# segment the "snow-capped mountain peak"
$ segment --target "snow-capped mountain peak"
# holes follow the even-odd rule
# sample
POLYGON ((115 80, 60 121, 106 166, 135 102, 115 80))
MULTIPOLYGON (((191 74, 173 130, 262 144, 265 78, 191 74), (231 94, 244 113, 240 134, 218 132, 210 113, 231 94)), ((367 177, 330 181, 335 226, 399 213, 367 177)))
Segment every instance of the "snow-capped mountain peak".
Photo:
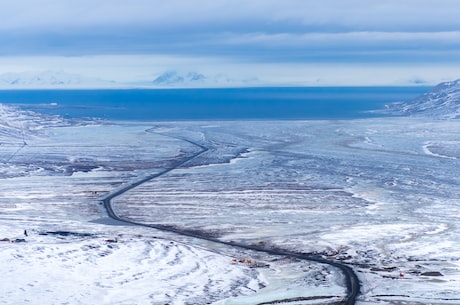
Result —
POLYGON ((182 85, 191 86, 202 83, 207 78, 203 74, 195 72, 189 72, 184 74, 176 71, 166 71, 154 79, 153 83, 154 85, 161 86, 184 86, 182 85))
POLYGON ((244 86, 255 86, 259 84, 259 79, 255 77, 246 79, 242 79, 230 77, 224 74, 218 74, 210 75, 192 71, 190 72, 180 72, 173 70, 169 70, 156 77, 150 84, 152 84, 156 87, 179 88, 208 87, 221 87, 244 86))

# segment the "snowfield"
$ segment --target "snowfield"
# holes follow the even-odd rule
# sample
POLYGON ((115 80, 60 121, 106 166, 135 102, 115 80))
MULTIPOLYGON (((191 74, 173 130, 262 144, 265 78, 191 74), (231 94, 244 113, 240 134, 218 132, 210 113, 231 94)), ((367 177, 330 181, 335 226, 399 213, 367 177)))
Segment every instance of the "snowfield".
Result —
POLYGON ((459 194, 460 190, 459 121, 418 118, 388 118, 336 121, 300 121, 172 122, 150 123, 83 121, 68 122, 57 117, 42 116, 0 104, 0 241, 0 267, 3 275, 0 287, 0 304, 282 304, 338 304, 346 294, 343 274, 332 266, 234 248, 213 242, 118 222, 108 218, 100 200, 106 195, 147 176, 164 171, 206 147, 207 151, 181 166, 128 191, 112 200, 113 209, 120 217, 137 222, 189 230, 204 236, 266 248, 313 254, 346 264, 355 270, 362 284, 358 304, 458 304, 460 300, 459 194))
POLYGON ((63 237, 64 232, 50 233, 32 231, 33 237, 27 239, 27 243, 10 247, 2 246, 2 275, 7 281, 2 281, 2 293, 0 301, 5 304, 128 304, 164 304, 168 303, 187 304, 205 304, 210 300, 224 298, 247 293, 259 288, 259 280, 256 272, 244 266, 232 266, 229 258, 198 248, 159 239, 146 235, 116 235, 117 242, 99 233, 86 233, 79 237, 63 237))

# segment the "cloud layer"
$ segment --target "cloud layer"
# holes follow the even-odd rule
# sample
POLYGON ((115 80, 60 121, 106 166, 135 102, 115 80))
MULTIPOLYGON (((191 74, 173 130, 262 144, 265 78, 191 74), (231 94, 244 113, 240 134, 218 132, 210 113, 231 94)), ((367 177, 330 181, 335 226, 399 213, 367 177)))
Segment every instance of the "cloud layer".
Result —
MULTIPOLYGON (((252 68, 276 64, 280 67, 297 63, 301 66, 355 65, 357 68, 372 65, 376 67, 383 64, 396 68, 433 67, 438 71, 445 67, 459 66, 460 58, 460 2, 456 0, 394 0, 380 1, 358 0, 324 0, 320 1, 302 0, 277 1, 269 0, 217 0, 213 1, 203 0, 188 1, 178 0, 161 1, 153 0, 18 0, 0 3, 0 57, 35 57, 39 58, 60 57, 83 57, 146 56, 150 58, 175 58, 190 65, 204 64, 204 69, 219 70, 219 61, 223 70, 231 63, 248 67, 248 72, 257 72, 252 68), (206 57, 213 65, 206 64, 206 57)), ((125 73, 134 73, 135 67, 124 66, 125 73)), ((157 69, 158 62, 151 65, 150 69, 157 69)), ((418 75, 422 78, 428 75, 418 75)))

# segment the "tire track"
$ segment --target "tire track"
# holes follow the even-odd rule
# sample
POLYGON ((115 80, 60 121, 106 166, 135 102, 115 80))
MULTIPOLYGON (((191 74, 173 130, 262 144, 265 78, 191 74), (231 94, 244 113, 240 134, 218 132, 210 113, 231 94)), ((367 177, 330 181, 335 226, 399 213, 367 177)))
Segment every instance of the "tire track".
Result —
POLYGON ((142 223, 119 217, 113 210, 111 200, 142 184, 162 176, 180 167, 210 150, 205 146, 190 140, 178 137, 161 134, 161 135, 181 140, 200 148, 200 151, 182 160, 172 167, 164 170, 155 174, 149 175, 137 181, 132 182, 117 190, 108 194, 101 199, 102 204, 106 210, 109 217, 120 222, 133 225, 147 227, 184 236, 200 239, 240 249, 254 251, 276 256, 281 256, 325 264, 332 266, 340 270, 344 276, 347 293, 344 300, 338 304, 349 305, 354 305, 360 292, 360 282, 354 270, 349 266, 338 261, 328 260, 318 256, 311 255, 280 250, 271 249, 234 242, 223 241, 216 238, 205 236, 191 230, 178 229, 168 226, 142 223))

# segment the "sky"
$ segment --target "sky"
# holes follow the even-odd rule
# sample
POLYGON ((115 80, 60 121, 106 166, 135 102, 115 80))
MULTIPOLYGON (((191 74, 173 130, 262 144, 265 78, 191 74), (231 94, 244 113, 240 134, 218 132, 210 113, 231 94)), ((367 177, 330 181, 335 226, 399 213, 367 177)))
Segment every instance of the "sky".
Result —
POLYGON ((223 75, 236 82, 261 85, 288 85, 303 86, 430 85, 460 77, 460 1, 456 0, 264 0, 167 0, 22 0, 8 1, 0 0, 0 74, 11 72, 59 71, 120 82, 132 82, 149 81, 166 71, 199 72, 210 78, 223 75))

